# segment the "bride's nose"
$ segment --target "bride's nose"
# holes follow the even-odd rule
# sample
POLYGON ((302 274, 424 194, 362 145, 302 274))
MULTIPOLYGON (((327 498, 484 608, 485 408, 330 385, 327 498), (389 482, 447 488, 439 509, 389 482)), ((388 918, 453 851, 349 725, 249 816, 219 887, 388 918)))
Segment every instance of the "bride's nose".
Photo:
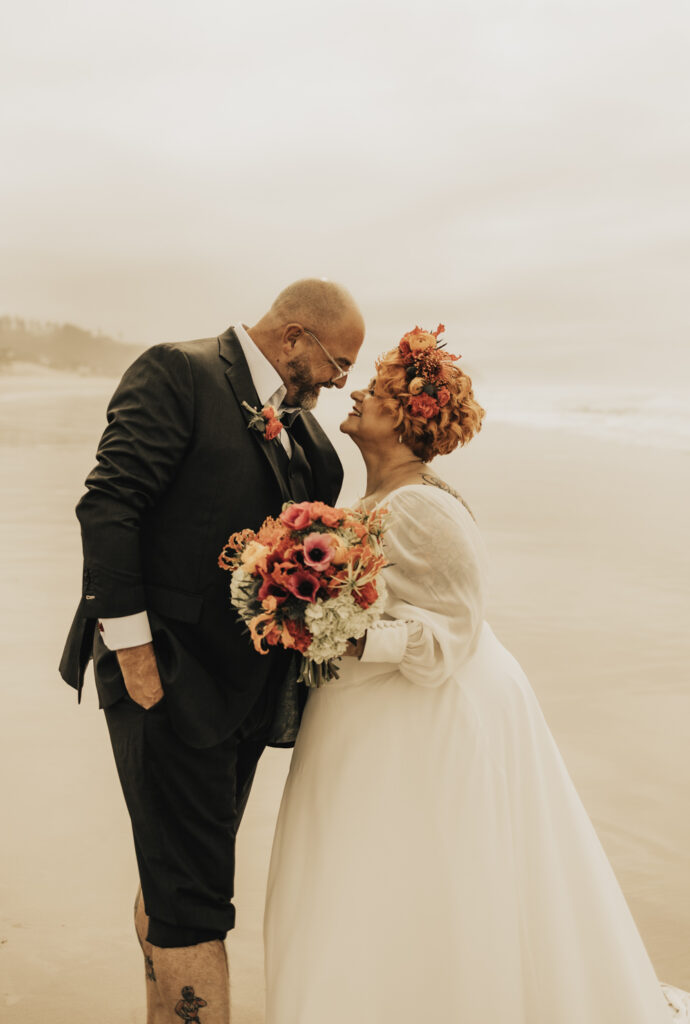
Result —
POLYGON ((356 401, 361 401, 364 396, 364 391, 358 389, 351 392, 351 397, 356 401))

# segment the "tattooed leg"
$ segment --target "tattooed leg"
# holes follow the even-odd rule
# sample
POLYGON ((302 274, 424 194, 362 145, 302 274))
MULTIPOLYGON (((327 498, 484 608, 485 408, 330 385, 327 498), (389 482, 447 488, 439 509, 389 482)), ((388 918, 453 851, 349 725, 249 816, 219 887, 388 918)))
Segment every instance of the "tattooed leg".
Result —
POLYGON ((148 931, 148 918, 146 912, 140 887, 135 898, 134 911, 134 917, 136 934, 144 957, 146 982, 147 1012, 147 1024, 163 1024, 165 1019, 161 997, 158 988, 153 957, 154 949, 146 938, 148 931))
POLYGON ((230 1024, 229 981, 225 946, 223 942, 216 940, 187 947, 171 948, 154 948, 153 952, 157 981, 156 986, 161 994, 167 1014, 160 1022, 184 1021, 190 1024, 230 1024))
POLYGON ((145 954, 145 961, 146 977, 148 981, 156 982, 155 972, 153 963, 153 959, 145 954))
POLYGON ((181 990, 181 998, 175 1006, 175 1013, 183 1020, 192 1024, 202 1024, 199 1017, 199 1010, 203 1007, 209 1006, 207 1001, 202 998, 195 995, 195 991, 193 986, 184 986, 181 990))

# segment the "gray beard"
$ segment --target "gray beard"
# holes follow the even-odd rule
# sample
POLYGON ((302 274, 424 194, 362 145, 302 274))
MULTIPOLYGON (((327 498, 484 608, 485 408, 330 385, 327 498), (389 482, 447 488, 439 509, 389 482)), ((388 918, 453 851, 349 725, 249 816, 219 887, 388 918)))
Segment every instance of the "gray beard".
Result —
POLYGON ((288 364, 288 375, 291 387, 294 393, 292 404, 306 410, 314 409, 318 401, 320 388, 315 386, 307 361, 303 358, 297 358, 288 364))
POLYGON ((296 404, 304 410, 307 411, 313 409, 317 404, 319 396, 319 391, 312 389, 305 392, 298 392, 296 404))

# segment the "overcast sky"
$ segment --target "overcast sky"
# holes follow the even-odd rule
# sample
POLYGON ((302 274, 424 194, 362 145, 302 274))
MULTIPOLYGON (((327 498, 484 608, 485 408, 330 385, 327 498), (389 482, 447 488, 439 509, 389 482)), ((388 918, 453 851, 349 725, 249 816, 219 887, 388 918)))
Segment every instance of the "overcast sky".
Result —
POLYGON ((690 10, 687 0, 613 0, 365 2, 249 0, 241 5, 223 0, 120 0, 107 6, 94 0, 21 0, 0 32, 2 187, 0 313, 71 322, 143 343, 216 334, 237 316, 254 321, 284 284, 308 273, 346 282, 360 300, 374 336, 420 321, 434 327, 441 318, 463 337, 491 345, 548 346, 687 346, 690 152, 690 10))

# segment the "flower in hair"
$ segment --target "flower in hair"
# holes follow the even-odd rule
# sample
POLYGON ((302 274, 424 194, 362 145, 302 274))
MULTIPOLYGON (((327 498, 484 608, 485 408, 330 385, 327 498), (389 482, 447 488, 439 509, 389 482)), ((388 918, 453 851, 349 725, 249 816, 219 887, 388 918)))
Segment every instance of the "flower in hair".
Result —
POLYGON ((407 409, 413 415, 429 419, 437 415, 450 399, 450 391, 444 383, 448 378, 446 371, 447 366, 461 357, 443 350, 443 343, 439 344, 439 337, 445 330, 444 324, 439 324, 435 331, 427 331, 418 326, 404 335, 400 341, 398 347, 406 372, 407 390, 407 409))
POLYGON ((440 406, 437 398, 425 393, 410 397, 408 408, 412 415, 424 417, 426 419, 430 419, 437 415, 440 410, 440 406))

